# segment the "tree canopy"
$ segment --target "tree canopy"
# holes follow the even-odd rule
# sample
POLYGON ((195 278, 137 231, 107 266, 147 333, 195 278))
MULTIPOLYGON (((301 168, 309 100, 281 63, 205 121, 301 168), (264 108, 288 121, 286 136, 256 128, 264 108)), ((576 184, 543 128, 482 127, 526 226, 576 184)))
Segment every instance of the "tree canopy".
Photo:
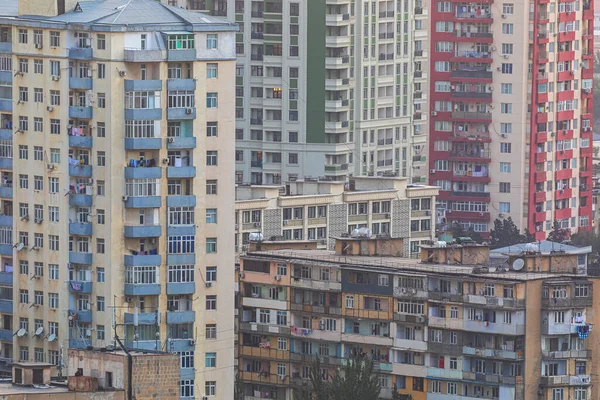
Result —
POLYGON ((547 240, 553 242, 562 243, 569 239, 570 235, 569 231, 566 229, 561 228, 558 222, 559 221, 555 221, 553 225, 553 229, 548 233, 547 240))
POLYGON ((522 243, 526 243, 534 241, 534 237, 526 230, 522 235, 510 216, 505 219, 496 219, 494 222, 494 227, 490 232, 491 248, 500 248, 522 243))

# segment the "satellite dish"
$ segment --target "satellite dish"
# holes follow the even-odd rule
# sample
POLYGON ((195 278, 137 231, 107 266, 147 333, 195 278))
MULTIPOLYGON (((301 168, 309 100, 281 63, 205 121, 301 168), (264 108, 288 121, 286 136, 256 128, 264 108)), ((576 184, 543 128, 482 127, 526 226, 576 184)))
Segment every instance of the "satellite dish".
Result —
POLYGON ((87 329, 86 332, 86 336, 90 337, 92 334, 92 333, 91 329, 87 329))
POLYGON ((23 243, 19 243, 17 247, 17 251, 19 251, 23 249, 24 248, 24 244, 23 243))
POLYGON ((513 270, 517 271, 521 270, 524 266, 524 260, 520 258, 519 258, 515 260, 512 265, 513 270))
POLYGON ((23 328, 22 328, 17 331, 17 335, 18 337, 22 337, 25 336, 26 332, 27 331, 23 328))
POLYGON ((43 327, 38 327, 35 332, 35 336, 37 336, 41 335, 44 329, 43 327))
POLYGON ((48 338, 49 343, 50 342, 53 342, 56 338, 56 336, 53 332, 53 334, 50 334, 48 338))
POLYGON ((69 315, 68 318, 69 321, 72 321, 73 320, 73 316, 71 315, 69 315))

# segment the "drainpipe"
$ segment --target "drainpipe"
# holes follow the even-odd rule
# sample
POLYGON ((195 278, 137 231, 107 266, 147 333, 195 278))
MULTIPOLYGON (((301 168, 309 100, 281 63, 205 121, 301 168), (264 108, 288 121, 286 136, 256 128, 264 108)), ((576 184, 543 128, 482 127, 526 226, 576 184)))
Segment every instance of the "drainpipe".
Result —
POLYGON ((126 354, 128 359, 128 377, 127 398, 129 400, 133 400, 132 391, 132 357, 128 350, 127 349, 123 344, 117 335, 115 335, 115 339, 121 348, 126 354))

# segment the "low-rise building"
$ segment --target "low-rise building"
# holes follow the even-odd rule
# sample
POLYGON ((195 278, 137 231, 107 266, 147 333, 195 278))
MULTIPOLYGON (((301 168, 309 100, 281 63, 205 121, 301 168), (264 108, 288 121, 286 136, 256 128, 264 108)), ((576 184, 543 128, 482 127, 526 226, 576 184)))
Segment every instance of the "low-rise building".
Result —
POLYGON ((413 400, 431 399, 438 400, 486 398, 507 400, 526 399, 591 399, 599 396, 594 352, 598 352, 598 335, 592 328, 600 308, 594 298, 600 291, 600 279, 586 274, 587 255, 564 251, 544 252, 532 246, 505 253, 506 260, 491 265, 489 247, 481 245, 446 245, 442 242, 421 246, 421 260, 395 257, 394 245, 377 238, 341 238, 335 241, 335 251, 287 249, 249 251, 240 256, 240 301, 238 339, 238 366, 247 398, 292 398, 294 390, 310 384, 309 369, 313 360, 320 359, 327 376, 334 376, 340 367, 355 357, 366 355, 373 359, 382 384, 381 398, 392 398, 393 392, 412 395, 413 400))
POLYGON ((249 242, 251 233, 260 233, 264 240, 303 240, 316 241, 320 248, 333 249, 334 243, 330 238, 348 235, 355 229, 368 228, 375 236, 404 239, 398 252, 406 256, 418 254, 420 244, 430 241, 435 236, 435 200, 439 191, 437 187, 410 184, 406 178, 374 177, 354 177, 347 183, 342 182, 304 179, 300 181, 288 182, 283 186, 253 185, 238 185, 236 189, 235 239, 237 252, 244 251, 249 242))

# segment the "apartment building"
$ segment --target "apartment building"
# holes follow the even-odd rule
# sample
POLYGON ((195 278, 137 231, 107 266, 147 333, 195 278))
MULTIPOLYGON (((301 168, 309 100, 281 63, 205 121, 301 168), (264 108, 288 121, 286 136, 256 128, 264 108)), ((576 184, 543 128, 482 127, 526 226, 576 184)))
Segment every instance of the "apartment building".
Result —
MULTIPOLYGON (((117 334, 129 348, 178 352, 181 358, 181 398, 211 397, 232 398, 233 348, 233 270, 234 257, 231 231, 234 185, 228 177, 234 175, 234 125, 235 25, 222 18, 205 16, 149 0, 96 0, 77 3, 71 0, 26 0, 3 3, 0 9, 0 106, 1 124, 0 161, 2 213, 0 220, 0 250, 4 270, 15 265, 12 282, 14 293, 12 337, 0 340, 13 342, 12 358, 16 361, 48 362, 62 367, 60 349, 107 346, 117 334)), ((5 323, 11 314, 0 308, 5 323)))
POLYGON ((465 229, 471 227, 485 235, 495 219, 511 217, 520 228, 535 233, 536 240, 544 240, 555 222, 572 232, 591 227, 592 101, 594 5, 590 1, 576 2, 449 1, 437 0, 431 6, 430 77, 431 108, 429 153, 430 183, 442 187, 437 208, 448 210, 447 221, 460 223, 465 229))
POLYGON ((428 10, 420 0, 408 1, 373 0, 358 3, 350 0, 309 1, 193 0, 161 0, 167 3, 213 15, 225 16, 241 25, 236 38, 237 65, 236 72, 236 183, 277 184, 298 178, 326 176, 334 180, 344 180, 347 175, 392 175, 411 178, 415 182, 425 183, 427 171, 428 101, 426 84, 428 75, 428 10))
POLYGON ((496 265, 489 264, 489 248, 478 245, 421 246, 421 260, 396 258, 382 239, 343 238, 336 242, 335 251, 286 249, 249 252, 241 256, 238 357, 246 398, 290 399, 294 390, 309 385, 309 367, 315 359, 321 360, 324 376, 333 377, 340 367, 358 355, 372 358, 382 386, 380 398, 392 398, 393 392, 410 395, 416 400, 485 399, 589 399, 598 397, 596 355, 598 333, 593 328, 598 307, 595 298, 600 280, 586 274, 587 254, 579 252, 547 252, 531 244, 524 252, 506 253, 506 260, 496 265))
POLYGON ((237 253, 246 250, 251 239, 251 234, 260 233, 265 241, 305 241, 316 242, 319 248, 332 249, 335 242, 332 238, 351 234, 355 229, 366 228, 370 229, 372 234, 382 237, 404 239, 402 247, 396 250, 406 256, 419 254, 419 245, 431 241, 435 236, 435 206, 438 188, 429 186, 410 184, 407 178, 374 177, 354 177, 348 183, 310 179, 288 182, 282 186, 254 186, 238 185, 236 189, 235 240, 237 253))

